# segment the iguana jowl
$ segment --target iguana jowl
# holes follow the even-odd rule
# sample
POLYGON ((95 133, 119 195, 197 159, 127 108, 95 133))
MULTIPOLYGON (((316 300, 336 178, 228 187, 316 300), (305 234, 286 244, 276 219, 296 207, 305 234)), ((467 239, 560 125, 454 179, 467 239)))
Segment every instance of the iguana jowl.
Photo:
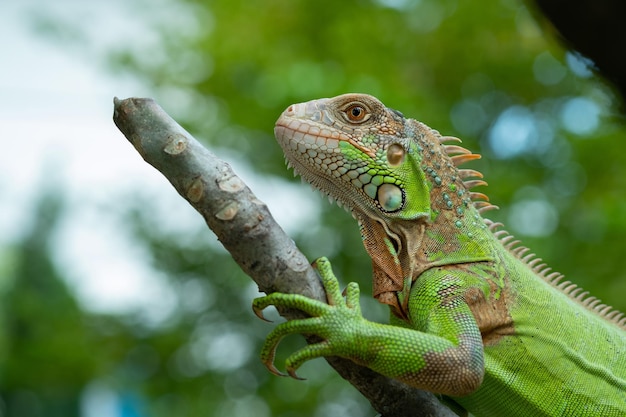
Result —
POLYGON ((344 206, 358 220, 365 248, 372 260, 374 293, 378 300, 390 306, 392 312, 390 325, 367 321, 360 315, 358 284, 349 283, 343 297, 328 261, 323 257, 315 263, 327 291, 328 305, 292 294, 274 293, 253 301, 258 316, 269 305, 298 308, 313 318, 283 323, 270 332, 261 357, 270 370, 279 373, 273 364, 275 350, 281 338, 290 333, 317 334, 324 342, 305 347, 287 358, 287 370, 291 376, 304 361, 321 356, 341 356, 419 388, 446 395, 476 416, 626 416, 626 318, 555 274, 496 224, 480 216, 492 206, 485 195, 469 190, 483 183, 480 172, 456 166, 479 157, 453 143, 459 139, 442 136, 436 131, 385 106, 374 97, 361 94, 349 94, 292 105, 279 117, 274 131, 290 165, 308 182, 344 206))

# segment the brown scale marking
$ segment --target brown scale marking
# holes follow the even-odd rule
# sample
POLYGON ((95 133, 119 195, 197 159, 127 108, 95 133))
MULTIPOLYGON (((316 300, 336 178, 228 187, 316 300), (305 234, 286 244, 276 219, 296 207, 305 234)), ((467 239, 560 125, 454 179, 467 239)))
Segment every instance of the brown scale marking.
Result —
MULTIPOLYGON (((487 299, 482 291, 477 288, 470 288, 465 294, 465 300, 473 314, 481 333, 484 346, 496 345, 504 336, 513 335, 515 331, 513 320, 507 308, 507 300, 510 296, 510 289, 508 286, 500 290, 500 297, 496 299, 493 295, 487 299)), ((497 285, 492 281, 490 281, 490 294, 495 294, 498 290, 497 285)))

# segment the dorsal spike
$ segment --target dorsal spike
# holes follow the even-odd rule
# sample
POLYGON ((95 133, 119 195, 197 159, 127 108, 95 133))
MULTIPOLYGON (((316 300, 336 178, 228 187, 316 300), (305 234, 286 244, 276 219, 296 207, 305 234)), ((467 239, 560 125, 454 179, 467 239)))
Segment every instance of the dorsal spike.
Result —
POLYGON ((459 154, 471 154, 471 151, 470 151, 465 148, 461 146, 455 145, 444 145, 445 150, 448 155, 459 154))
POLYGON ((481 215, 488 211, 493 210, 498 210, 499 208, 498 206, 488 203, 486 203, 488 204, 477 208, 478 211, 481 215))
POLYGON ((470 198, 473 200, 483 200, 488 202, 489 201, 489 197, 483 193, 477 192, 470 192, 470 198))
POLYGON ((473 154, 468 154, 457 155, 450 157, 454 165, 457 167, 462 164, 474 160, 479 159, 482 157, 478 154, 473 154))
POLYGON ((488 228, 493 232, 495 232, 498 228, 503 227, 503 224, 499 222, 490 222, 490 224, 488 224, 488 228))
POLYGON ((452 136, 440 136, 438 139, 440 143, 451 142, 456 142, 461 143, 462 141, 460 138, 452 136))
POLYGON ((538 272, 538 275, 542 277, 544 279, 546 279, 551 270, 553 269, 546 265, 542 270, 538 272))
POLYGON ((605 317, 610 320, 611 320, 617 316, 620 312, 616 310, 611 309, 609 305, 609 312, 608 310, 605 314, 605 317))
POLYGON ((510 241, 515 239, 516 238, 512 235, 508 235, 500 239, 500 242, 505 245, 509 243, 510 241))
POLYGON ((584 292, 583 289, 577 286, 574 286, 568 294, 571 297, 575 299, 580 295, 580 293, 584 292))
POLYGON ((500 230, 493 233, 496 238, 501 239, 505 236, 508 236, 509 234, 509 232, 505 230, 500 230))
POLYGON ((528 265, 533 268, 535 268, 538 264, 542 262, 542 258, 537 257, 528 262, 528 265))
POLYGON ((463 182, 465 186, 468 190, 475 187, 481 186, 485 186, 489 185, 483 180, 467 180, 463 182))
POLYGON ((551 273, 545 277, 546 281, 547 281, 553 284, 557 284, 563 277, 564 279, 564 275, 558 272, 554 272, 552 273, 551 273))
POLYGON ((512 250, 516 247, 521 243, 521 241, 516 239, 517 240, 513 240, 505 245, 505 248, 509 250, 512 250))
POLYGON ((524 246, 520 246, 514 250, 514 254, 520 259, 522 259, 525 254, 530 250, 529 248, 524 246))
POLYGON ((583 303, 586 307, 591 308, 592 308, 592 305, 597 302, 599 303, 599 301, 596 297, 592 296, 591 296, 587 298, 586 298, 583 303))
POLYGON ((562 291, 568 286, 573 283, 570 282, 572 281, 566 280, 562 282, 556 287, 558 288, 562 291))
POLYGON ((551 282, 555 280, 559 280, 563 275, 557 272, 552 272, 544 277, 546 281, 551 282))
POLYGON ((575 299, 580 302, 581 301, 582 301, 589 295, 589 291, 582 291, 581 293, 577 295, 575 299))
POLYGON ((568 295, 572 294, 572 292, 576 290, 577 286, 576 284, 572 283, 569 284, 569 285, 563 288, 563 292, 568 295))
POLYGON ((492 206, 491 205, 489 202, 485 201, 473 201, 474 207, 476 207, 478 209, 488 206, 492 206))
POLYGON ((480 172, 476 170, 470 169, 459 169, 458 172, 460 177, 463 179, 474 177, 479 178, 483 178, 483 174, 480 172))

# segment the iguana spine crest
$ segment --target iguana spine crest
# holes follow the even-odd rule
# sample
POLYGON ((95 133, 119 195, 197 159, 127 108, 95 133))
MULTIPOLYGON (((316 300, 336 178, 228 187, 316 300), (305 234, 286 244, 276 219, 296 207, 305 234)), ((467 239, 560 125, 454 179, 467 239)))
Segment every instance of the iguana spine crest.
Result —
MULTIPOLYGON (((507 231, 499 228, 504 227, 502 223, 484 219, 485 223, 502 245, 517 258, 529 266, 535 274, 582 306, 610 322, 614 323, 619 327, 626 330, 626 314, 604 303, 596 297, 590 296, 589 292, 568 280, 562 281, 565 276, 559 272, 555 272, 534 253, 528 253, 531 249, 521 245, 521 241, 517 239, 507 231)), ((480 154, 475 154, 459 145, 444 145, 445 150, 451 157, 457 167, 462 164, 480 158, 480 154)), ((499 208, 497 206, 490 204, 488 196, 483 193, 471 192, 470 196, 474 205, 482 215, 486 211, 499 208)), ((458 173, 465 178, 484 178, 481 172, 474 170, 460 169, 458 173)), ((468 190, 477 186, 487 186, 486 182, 482 180, 471 179, 462 181, 468 190)), ((440 143, 449 141, 462 142, 459 138, 448 136, 440 136, 440 143)), ((435 130, 433 133, 438 134, 435 130)))

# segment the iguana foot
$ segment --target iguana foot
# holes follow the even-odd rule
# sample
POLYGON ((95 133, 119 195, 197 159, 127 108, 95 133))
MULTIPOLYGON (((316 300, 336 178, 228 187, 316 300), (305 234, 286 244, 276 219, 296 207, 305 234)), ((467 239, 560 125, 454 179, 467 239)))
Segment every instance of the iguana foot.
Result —
POLYGON ((283 376, 288 375, 296 379, 302 379, 297 376, 296 371, 305 361, 322 356, 347 356, 355 344, 356 329, 360 323, 364 322, 361 312, 359 302, 360 291, 357 283, 349 283, 345 290, 345 300, 338 282, 332 271, 331 263, 323 257, 316 260, 313 264, 320 276, 327 295, 328 304, 296 294, 274 293, 253 300, 253 310, 258 317, 265 319, 261 311, 271 305, 279 307, 298 309, 311 316, 310 318, 292 320, 278 325, 268 336, 261 351, 261 360, 272 373, 283 376), (323 339, 321 342, 308 345, 292 354, 286 359, 286 366, 287 374, 282 373, 275 367, 274 362, 276 350, 283 337, 293 333, 308 334, 314 334, 323 339))

